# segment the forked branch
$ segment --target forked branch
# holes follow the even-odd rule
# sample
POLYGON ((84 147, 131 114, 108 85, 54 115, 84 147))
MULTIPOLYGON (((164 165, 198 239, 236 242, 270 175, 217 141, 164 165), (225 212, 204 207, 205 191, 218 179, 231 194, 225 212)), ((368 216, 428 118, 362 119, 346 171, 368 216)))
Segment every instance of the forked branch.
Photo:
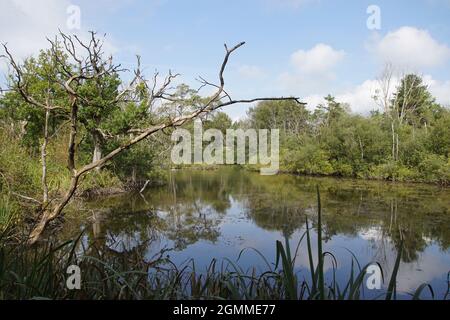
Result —
MULTIPOLYGON (((79 107, 89 103, 88 99, 77 91, 77 87, 80 82, 90 79, 98 80, 120 70, 118 66, 114 66, 110 59, 106 61, 102 59, 102 43, 96 38, 95 33, 91 33, 91 39, 86 45, 77 37, 71 37, 61 33, 63 41, 63 47, 68 55, 72 57, 77 66, 76 70, 61 67, 66 79, 62 85, 68 96, 70 104, 67 108, 70 112, 70 122, 71 126, 68 159, 68 167, 71 173, 70 186, 62 198, 51 208, 46 209, 30 234, 29 244, 37 242, 50 221, 61 215, 65 207, 69 203, 76 191, 81 177, 95 168, 101 167, 125 150, 129 148, 157 132, 170 128, 178 127, 195 118, 206 115, 211 112, 220 108, 236 104, 244 104, 270 100, 293 100, 300 103, 298 97, 268 97, 234 100, 229 93, 225 91, 225 79, 224 75, 230 56, 246 42, 242 42, 229 49, 225 44, 225 54, 219 70, 217 85, 202 79, 204 85, 211 86, 217 90, 199 107, 187 114, 182 114, 176 117, 163 120, 159 123, 142 127, 129 128, 128 132, 133 132, 133 136, 129 140, 96 161, 77 168, 75 162, 75 143, 79 119, 77 115, 79 107), (77 52, 79 46, 87 53, 87 57, 83 59, 77 52), (226 96, 227 101, 221 101, 226 96)), ((134 77, 129 86, 125 87, 110 103, 117 103, 126 101, 127 97, 132 96, 139 84, 143 84, 147 91, 148 109, 158 101, 162 103, 174 101, 172 95, 168 92, 173 81, 178 75, 170 72, 161 85, 157 86, 158 73, 154 74, 152 86, 147 83, 140 72, 140 59, 138 56, 138 66, 134 73, 134 77)), ((26 101, 37 106, 44 107, 30 98, 22 81, 22 76, 20 66, 18 66, 4 45, 10 63, 16 71, 16 82, 17 88, 26 101)), ((51 41, 54 54, 58 55, 57 43, 51 41)), ((61 63, 63 59, 55 59, 61 63)))

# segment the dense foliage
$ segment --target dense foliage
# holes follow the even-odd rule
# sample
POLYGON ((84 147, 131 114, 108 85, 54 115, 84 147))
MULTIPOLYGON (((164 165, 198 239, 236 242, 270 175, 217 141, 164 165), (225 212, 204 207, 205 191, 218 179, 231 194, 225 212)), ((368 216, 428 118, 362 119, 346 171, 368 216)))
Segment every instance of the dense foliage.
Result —
POLYGON ((351 113, 348 105, 338 102, 331 95, 325 98, 326 103, 318 106, 312 113, 303 105, 288 101, 282 102, 264 102, 249 110, 246 126, 256 128, 280 128, 280 146, 281 170, 294 173, 314 175, 327 175, 398 181, 411 181, 437 183, 445 185, 450 184, 450 110, 435 103, 433 98, 420 78, 415 75, 408 75, 401 81, 408 82, 415 81, 410 94, 405 102, 404 84, 400 84, 391 102, 392 107, 384 112, 374 111, 368 117, 351 113), (399 104, 403 108, 395 108, 399 104))

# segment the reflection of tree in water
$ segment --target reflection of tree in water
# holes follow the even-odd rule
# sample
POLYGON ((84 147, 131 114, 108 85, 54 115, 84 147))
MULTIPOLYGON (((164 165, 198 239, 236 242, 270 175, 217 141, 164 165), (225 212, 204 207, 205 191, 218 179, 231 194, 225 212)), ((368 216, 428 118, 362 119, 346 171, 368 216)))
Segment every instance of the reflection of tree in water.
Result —
POLYGON ((129 248, 140 246, 144 243, 148 246, 155 243, 158 239, 165 238, 173 241, 174 249, 182 249, 200 240, 215 242, 220 235, 218 226, 225 213, 230 206, 229 196, 224 186, 229 185, 222 179, 195 179, 195 177, 189 177, 185 179, 173 180, 167 186, 148 190, 145 195, 135 194, 128 194, 96 201, 88 210, 94 212, 92 219, 92 232, 88 231, 89 238, 95 239, 97 245, 103 242, 101 246, 109 248, 115 248, 124 247, 116 250, 124 251, 129 248))
MULTIPOLYGON (((229 193, 227 187, 229 184, 225 175, 225 177, 221 175, 217 176, 205 173, 201 174, 187 175, 185 173, 181 173, 175 178, 171 177, 168 185, 169 197, 172 196, 172 203, 179 201, 189 204, 188 203, 197 201, 203 205, 208 205, 216 212, 223 215, 230 206, 229 193)), ((163 203, 170 203, 170 199, 168 199, 163 203)))
POLYGON ((159 242, 161 239, 160 230, 165 229, 165 221, 157 216, 155 212, 151 210, 135 211, 118 211, 113 210, 106 212, 101 212, 97 211, 93 213, 91 226, 86 228, 85 231, 89 244, 88 248, 95 248, 96 251, 115 253, 119 255, 126 255, 139 253, 140 257, 145 257, 145 253, 150 251, 159 247, 159 242))
POLYGON ((256 186, 247 187, 258 191, 259 196, 249 197, 247 204, 247 213, 260 227, 270 230, 286 231, 285 226, 289 224, 288 234, 303 226, 305 213, 316 215, 317 202, 315 188, 318 183, 321 192, 323 213, 323 236, 326 241, 337 235, 343 235, 357 237, 361 231, 375 226, 379 236, 375 244, 379 256, 386 257, 389 242, 398 250, 402 238, 404 250, 402 258, 405 263, 417 260, 418 254, 426 248, 428 240, 436 241, 444 250, 449 247, 450 235, 449 194, 432 186, 416 186, 388 185, 384 183, 366 183, 358 181, 329 179, 313 179, 300 177, 284 176, 279 179, 274 179, 269 183, 264 183, 265 177, 256 177, 250 182, 256 186), (433 196, 427 197, 422 196, 424 192, 432 192, 433 196))
POLYGON ((183 171, 174 173, 167 186, 149 189, 142 198, 139 194, 116 197, 92 203, 91 210, 110 208, 107 214, 98 222, 102 232, 112 239, 129 239, 131 247, 133 241, 141 244, 149 241, 154 243, 157 239, 166 238, 172 240, 176 249, 182 249, 200 240, 216 242, 220 235, 220 224, 231 207, 231 198, 239 202, 244 209, 243 214, 261 228, 272 231, 277 230, 289 236, 304 226, 306 213, 312 218, 313 228, 317 204, 316 187, 317 183, 321 191, 323 212, 323 239, 328 240, 337 235, 359 237, 364 230, 371 229, 377 231, 377 238, 374 244, 380 258, 386 257, 388 248, 393 244, 398 250, 402 237, 404 245, 403 261, 414 261, 427 245, 428 240, 436 241, 444 250, 450 246, 450 204, 449 193, 430 186, 407 186, 382 183, 372 183, 348 180, 297 177, 284 175, 269 177, 234 169, 228 169, 213 171, 183 171))
POLYGON ((167 227, 164 231, 164 235, 169 239, 173 241, 175 249, 180 250, 200 240, 206 240, 212 242, 216 242, 220 234, 218 227, 221 217, 214 213, 214 210, 206 206, 201 205, 195 201, 191 204, 168 208, 166 208, 167 212, 165 216, 167 227))
POLYGON ((305 217, 304 208, 292 207, 287 206, 280 203, 276 207, 268 198, 267 202, 260 198, 259 199, 248 200, 247 216, 253 220, 256 225, 266 230, 275 231, 281 231, 284 235, 291 236, 294 232, 302 227, 305 223, 305 217))

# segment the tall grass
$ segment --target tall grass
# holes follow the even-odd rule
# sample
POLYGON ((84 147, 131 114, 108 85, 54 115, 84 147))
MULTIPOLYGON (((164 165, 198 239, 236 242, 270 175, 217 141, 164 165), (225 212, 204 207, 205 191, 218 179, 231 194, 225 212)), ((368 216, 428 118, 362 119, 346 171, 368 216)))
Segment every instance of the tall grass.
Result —
POLYGON ((1 195, 0 193, 0 232, 1 232, 9 228, 12 224, 16 215, 16 208, 14 204, 8 195, 1 195))
MULTIPOLYGON (((323 251, 321 202, 319 190, 317 193, 318 202, 317 211, 317 257, 312 249, 311 226, 306 221, 306 230, 292 253, 288 238, 284 243, 277 241, 275 263, 271 263, 261 252, 250 248, 242 250, 236 262, 226 258, 220 262, 214 259, 205 270, 197 270, 194 259, 179 267, 171 262, 164 249, 151 259, 145 259, 142 254, 136 253, 118 254, 107 249, 93 246, 85 249, 82 233, 77 239, 63 243, 57 246, 49 243, 39 247, 28 248, 24 243, 9 244, 0 236, 0 299, 191 299, 279 299, 302 300, 351 300, 364 298, 364 281, 368 265, 361 267, 356 257, 352 253, 351 270, 344 284, 338 282, 336 277, 337 259, 331 252, 323 251), (239 259, 251 249, 260 256, 266 267, 263 272, 253 268, 244 271, 239 264, 239 259), (73 264, 78 265, 82 273, 81 290, 70 290, 66 289, 67 267, 73 264), (305 239, 309 266, 308 271, 298 271, 295 266, 296 258, 301 254, 300 247, 305 239), (324 262, 328 258, 332 260, 331 281, 325 281, 324 262)), ((396 284, 402 251, 400 246, 387 289, 377 298, 389 300, 398 299, 396 284)), ((411 294, 411 299, 419 299, 427 288, 434 299, 433 289, 428 284, 424 284, 411 294)), ((450 285, 450 273, 449 275, 448 290, 442 298, 449 299, 450 285)))

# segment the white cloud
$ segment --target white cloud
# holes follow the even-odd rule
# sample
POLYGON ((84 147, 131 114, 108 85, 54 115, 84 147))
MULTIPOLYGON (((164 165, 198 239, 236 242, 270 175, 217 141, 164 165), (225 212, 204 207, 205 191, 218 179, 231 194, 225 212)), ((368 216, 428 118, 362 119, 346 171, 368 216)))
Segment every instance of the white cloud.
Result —
POLYGON ((246 78, 257 79, 261 79, 266 77, 266 75, 265 71, 261 68, 257 66, 251 65, 243 65, 238 68, 238 74, 246 78))
MULTIPOLYGON (((338 102, 347 103, 350 105, 352 112, 360 114, 367 114, 371 111, 380 109, 374 100, 373 97, 379 87, 379 82, 376 80, 369 79, 349 89, 338 92, 331 92, 335 97, 338 102)), ((450 106, 450 80, 444 81, 439 81, 435 79, 430 75, 424 75, 423 79, 431 94, 435 97, 437 102, 445 106, 450 106)), ((308 109, 313 110, 319 103, 325 103, 324 97, 330 92, 324 90, 322 94, 307 95, 303 100, 308 104, 308 109)), ((392 80, 392 92, 394 92, 400 81, 399 77, 394 77, 392 80)))
POLYGON ((389 33, 382 38, 374 41, 376 42, 371 46, 376 55, 384 62, 390 62, 399 67, 410 68, 415 69, 433 67, 441 65, 447 62, 450 58, 450 49, 446 44, 440 43, 430 35, 430 33, 426 30, 405 26, 389 33))
MULTIPOLYGON (((406 292, 410 293, 415 291, 422 283, 429 283, 440 278, 444 281, 447 275, 448 269, 448 260, 444 254, 444 256, 434 253, 431 248, 427 248, 424 252, 421 252, 418 260, 412 263, 401 263, 397 279, 397 288, 398 292, 406 292)), ((385 268, 388 273, 393 268, 394 260, 392 256, 389 268, 385 268)), ((426 294, 426 290, 424 290, 424 294, 426 294)))
POLYGON ((362 83, 342 92, 330 92, 324 93, 320 95, 317 94, 308 96, 303 99, 308 104, 308 108, 311 110, 315 108, 319 103, 325 103, 324 97, 329 93, 335 96, 335 97, 338 102, 347 103, 350 105, 352 112, 360 114, 368 114, 371 110, 379 109, 373 98, 375 91, 378 87, 378 82, 375 80, 367 80, 362 83))
POLYGON ((291 55, 291 60, 292 64, 296 67, 299 72, 307 74, 320 74, 322 75, 331 73, 333 68, 344 58, 345 52, 341 50, 334 50, 331 46, 321 43, 315 46, 309 50, 299 50, 295 52, 291 55))
POLYGON ((424 83, 428 85, 429 90, 434 97, 435 97, 437 102, 445 106, 450 106, 450 80, 443 81, 439 81, 434 79, 430 75, 426 75, 422 78, 424 79, 424 83))
POLYGON ((349 91, 338 94, 336 96, 337 101, 349 104, 353 112, 363 114, 367 114, 371 111, 375 110, 379 108, 375 102, 373 98, 379 85, 378 81, 374 80, 366 80, 349 91))
POLYGON ((282 90, 289 94, 311 94, 317 92, 321 92, 327 88, 331 81, 335 79, 334 69, 345 56, 344 50, 337 50, 326 44, 320 43, 308 50, 298 50, 290 56, 290 61, 293 67, 292 71, 282 73, 277 77, 277 81, 282 90))
POLYGON ((312 111, 320 104, 324 103, 324 95, 319 95, 315 94, 317 95, 310 95, 303 98, 301 100, 307 104, 306 107, 308 110, 312 111))
POLYGON ((36 52, 41 48, 49 46, 46 40, 46 37, 50 37, 58 31, 58 28, 65 29, 67 16, 66 11, 71 2, 65 0, 46 0, 42 1, 26 0, 8 0, 2 2, 2 8, 0 12, 0 42, 7 43, 13 53, 22 58, 36 52))
MULTIPOLYGON (((290 60, 294 67, 294 71, 284 72, 279 75, 277 79, 279 86, 284 93, 304 96, 304 101, 308 103, 308 108, 313 109, 320 103, 324 102, 323 97, 330 93, 335 96, 338 101, 350 104, 353 113, 367 114, 371 111, 379 108, 373 98, 379 85, 376 80, 369 79, 346 89, 335 89, 340 86, 335 80, 334 70, 347 54, 343 51, 335 49, 329 45, 320 43, 308 50, 299 50, 293 53, 290 60)), ((386 34, 383 38, 373 33, 375 37, 371 39, 369 50, 377 55, 382 62, 391 62, 396 70, 420 73, 422 69, 442 65, 450 60, 450 49, 446 44, 440 43, 431 36, 428 31, 410 27, 403 27, 386 34)), ((429 75, 424 77, 424 82, 429 85, 429 89, 438 102, 446 106, 450 106, 450 80, 438 81, 429 75)), ((399 76, 393 80, 393 89, 399 83, 399 76)))
MULTIPOLYGON (((278 76, 277 81, 284 93, 296 95, 302 94, 309 109, 313 110, 318 104, 325 102, 324 97, 329 94, 334 95, 338 101, 349 104, 353 112, 361 114, 367 114, 371 111, 379 109, 379 107, 373 98, 379 85, 377 80, 369 79, 346 89, 336 90, 336 84, 333 70, 345 56, 345 51, 337 50, 326 44, 318 44, 309 50, 299 50, 291 55, 291 63, 295 68, 295 72, 283 72, 278 76)), ((417 73, 419 68, 445 63, 446 59, 450 59, 450 48, 434 40, 426 31, 408 27, 404 27, 390 33, 381 39, 376 39, 374 49, 383 60, 393 63, 397 70, 412 70, 417 73)), ((446 106, 450 106, 450 80, 438 81, 430 75, 422 77, 437 102, 446 106)), ((395 76, 392 80, 393 91, 399 82, 399 76, 395 76)))
MULTIPOLYGON (((2 0, 2 7, 0 11, 0 43, 7 43, 8 48, 16 58, 21 59, 37 53, 41 49, 49 48, 49 43, 46 38, 52 39, 58 32, 59 29, 68 34, 77 34, 81 39, 86 41, 89 36, 85 30, 96 30, 90 26, 84 26, 83 21, 84 7, 81 8, 81 30, 75 29, 68 29, 68 19, 73 17, 73 13, 67 10, 73 4, 68 0, 2 0)), ((103 49, 107 55, 117 52, 116 46, 112 42, 109 36, 104 41, 103 49)), ((7 69, 5 61, 0 61, 0 71, 6 71, 7 69)))

